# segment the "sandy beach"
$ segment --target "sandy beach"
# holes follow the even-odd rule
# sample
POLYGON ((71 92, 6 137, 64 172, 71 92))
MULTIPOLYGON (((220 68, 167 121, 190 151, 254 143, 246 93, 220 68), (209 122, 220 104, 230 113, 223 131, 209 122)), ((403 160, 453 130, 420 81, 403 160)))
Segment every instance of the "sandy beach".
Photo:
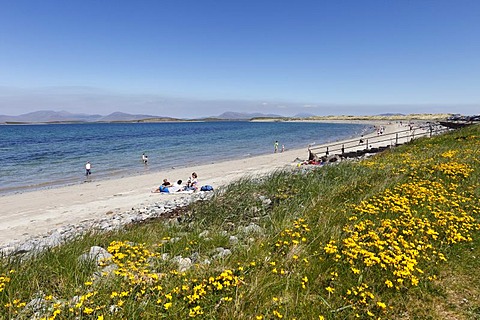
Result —
MULTIPOLYGON (((97 181, 93 174, 90 182, 69 186, 2 196, 0 198, 0 203, 2 210, 0 217, 0 245, 13 242, 23 241, 29 238, 42 235, 52 230, 66 225, 80 223, 87 220, 102 219, 109 215, 149 205, 156 202, 169 200, 180 195, 168 195, 150 192, 155 188, 166 178, 173 182, 179 179, 186 180, 193 171, 197 172, 200 185, 208 184, 218 188, 242 177, 262 175, 283 168, 296 165, 295 158, 307 159, 308 155, 307 146, 302 149, 288 150, 284 152, 274 153, 265 155, 186 168, 173 168, 169 170, 116 179, 97 181)), ((396 124, 365 122, 374 125, 381 125, 385 127, 385 134, 406 129, 396 124)))

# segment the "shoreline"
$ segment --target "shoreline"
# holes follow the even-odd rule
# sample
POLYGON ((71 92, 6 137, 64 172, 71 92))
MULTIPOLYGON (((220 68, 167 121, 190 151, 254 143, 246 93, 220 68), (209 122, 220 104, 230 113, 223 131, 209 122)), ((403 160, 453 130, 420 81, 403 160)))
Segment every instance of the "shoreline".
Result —
MULTIPOLYGON (((166 139, 165 147, 160 148, 158 143, 152 141, 156 126, 137 126, 131 138, 127 138, 126 144, 131 143, 137 139, 138 133, 146 130, 150 133, 146 139, 141 139, 143 144, 128 145, 128 150, 122 145, 114 144, 114 150, 106 145, 102 152, 98 152, 100 144, 93 144, 93 151, 85 150, 86 155, 71 149, 70 145, 64 146, 56 142, 57 157, 45 161, 52 156, 45 150, 30 149, 25 151, 25 155, 17 160, 7 161, 4 175, 1 180, 0 191, 0 200, 2 196, 69 186, 83 183, 85 179, 84 171, 84 164, 86 160, 93 160, 93 172, 96 179, 107 180, 158 172, 183 167, 190 167, 222 161, 244 159, 267 154, 274 150, 270 146, 272 142, 259 131, 260 140, 255 138, 250 132, 250 125, 241 124, 239 130, 247 131, 245 137, 236 138, 227 132, 227 139, 223 139, 218 145, 207 140, 197 141, 193 138, 175 138, 171 140, 166 139), (151 156, 148 166, 145 166, 135 151, 146 152, 151 156), (181 143, 171 144, 176 140, 187 143, 186 147, 181 147, 181 143), (40 155, 39 166, 32 162, 40 155), (62 148, 70 149, 68 153, 61 153, 62 148), (231 141, 230 145, 225 147, 225 141, 231 141), (66 161, 61 160, 64 156, 66 161), (169 154, 173 156, 164 156, 169 154)), ((337 141, 357 136, 369 131, 370 127, 364 124, 321 124, 312 122, 304 124, 299 123, 283 124, 277 128, 291 127, 296 130, 295 134, 288 135, 288 129, 270 134, 285 143, 288 150, 307 147, 307 145, 317 140, 318 143, 337 141), (322 133, 318 136, 317 126, 322 133), (329 127, 334 127, 331 132, 329 127)), ((253 130, 259 130, 263 125, 259 123, 252 125, 253 130)), ((2 149, 0 153, 6 158, 10 149, 2 149)), ((128 127, 120 127, 114 130, 123 133, 121 128, 128 130, 128 127)), ((78 145, 82 142, 77 139, 72 145, 78 145)), ((225 125, 220 125, 219 129, 225 130, 225 125)), ((274 131, 271 125, 266 126, 274 131)), ((185 127, 177 126, 172 129, 185 127)), ((108 130, 104 128, 100 132, 108 130)), ((65 128, 66 133, 70 131, 65 128)), ((202 126, 198 128, 207 128, 202 126)))
MULTIPOLYGON (((118 214, 151 206, 160 202, 166 202, 191 196, 187 194, 169 194, 151 193, 161 182, 164 178, 174 181, 181 179, 185 181, 194 170, 199 175, 199 186, 208 184, 217 189, 243 177, 264 175, 269 173, 296 165, 295 159, 308 159, 307 145, 305 148, 293 149, 282 152, 192 166, 163 170, 145 174, 96 181, 93 175, 91 182, 0 196, 3 211, 0 217, 0 246, 25 241, 34 237, 39 237, 62 227, 79 224, 88 221, 98 221, 118 214)), ((388 131, 393 131, 398 127, 394 124, 390 124, 386 121, 381 123, 386 126, 388 131)), ((366 122, 372 125, 380 125, 378 122, 366 122)))
POLYGON ((108 216, 148 206, 160 201, 169 201, 179 197, 191 196, 187 194, 169 194, 151 193, 161 182, 164 178, 174 181, 181 179, 185 182, 192 172, 197 172, 199 176, 199 186, 208 184, 217 189, 234 181, 246 176, 254 176, 266 174, 293 164, 294 159, 308 157, 306 148, 241 159, 219 162, 182 168, 178 168, 134 176, 96 181, 94 176, 90 182, 85 183, 2 196, 0 200, 2 204, 2 214, 0 218, 0 246, 13 242, 24 241, 32 237, 39 236, 57 228, 90 220, 99 220, 108 216))

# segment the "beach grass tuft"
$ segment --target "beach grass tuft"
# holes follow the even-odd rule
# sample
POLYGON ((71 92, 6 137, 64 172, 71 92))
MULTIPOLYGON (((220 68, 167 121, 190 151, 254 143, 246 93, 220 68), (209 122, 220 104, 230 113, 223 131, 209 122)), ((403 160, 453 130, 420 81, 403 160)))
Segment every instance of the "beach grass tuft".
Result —
POLYGON ((166 217, 140 224, 131 225, 120 231, 88 235, 32 256, 3 257, 0 261, 0 318, 11 319, 158 319, 162 318, 243 319, 472 319, 480 318, 480 282, 477 271, 480 266, 480 126, 476 125, 428 139, 420 139, 361 161, 349 161, 323 166, 301 166, 291 170, 278 171, 264 177, 246 177, 216 191, 210 200, 196 202, 166 217), (93 246, 101 246, 112 256, 98 262, 80 258, 93 246))

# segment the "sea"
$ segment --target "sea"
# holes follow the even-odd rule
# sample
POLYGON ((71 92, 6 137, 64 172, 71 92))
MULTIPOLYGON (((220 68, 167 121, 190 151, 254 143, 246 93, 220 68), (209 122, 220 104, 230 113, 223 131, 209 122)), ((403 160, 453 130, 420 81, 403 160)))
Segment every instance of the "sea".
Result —
POLYGON ((88 160, 92 165, 92 177, 98 180, 137 175, 175 168, 193 166, 272 153, 274 149, 274 142, 278 141, 280 150, 283 144, 286 150, 291 149, 305 148, 305 156, 308 144, 322 144, 357 137, 371 130, 371 126, 359 124, 349 124, 302 122, 275 122, 221 121, 217 122, 110 123, 55 124, 23 125, 0 125, 0 195, 83 183, 85 179, 85 164, 88 160), (144 165, 142 161, 143 152, 148 156, 148 166, 144 165))

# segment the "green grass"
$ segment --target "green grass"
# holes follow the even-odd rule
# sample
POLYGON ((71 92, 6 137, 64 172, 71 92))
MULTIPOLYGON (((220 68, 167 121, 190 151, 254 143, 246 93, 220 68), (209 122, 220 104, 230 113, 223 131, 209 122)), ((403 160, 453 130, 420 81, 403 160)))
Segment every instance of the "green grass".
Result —
POLYGON ((306 170, 303 166, 287 172, 276 172, 266 177, 244 178, 216 192, 211 200, 195 203, 177 211, 178 216, 130 226, 121 231, 90 235, 38 254, 34 258, 4 257, 0 262, 0 319, 147 319, 195 317, 209 319, 349 319, 360 318, 409 319, 480 319, 480 278, 476 276, 480 261, 479 215, 480 211, 479 165, 480 126, 470 127, 430 139, 420 139, 361 162, 348 162, 306 170), (106 247, 115 257, 105 265, 115 263, 118 267, 114 273, 104 273, 92 262, 80 262, 78 257, 94 245, 106 247), (174 257, 190 258, 193 264, 187 271, 179 272, 174 257), (39 298, 38 309, 24 306, 35 298, 39 298), (219 257, 220 248, 230 249, 231 255, 219 257))

